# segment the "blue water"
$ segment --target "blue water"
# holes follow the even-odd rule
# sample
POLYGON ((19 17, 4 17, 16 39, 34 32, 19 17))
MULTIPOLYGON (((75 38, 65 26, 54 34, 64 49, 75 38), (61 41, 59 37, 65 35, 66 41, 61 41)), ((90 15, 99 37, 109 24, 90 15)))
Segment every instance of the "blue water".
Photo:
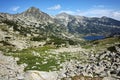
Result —
POLYGON ((84 39, 87 40, 97 40, 104 39, 106 37, 102 36, 85 36, 84 39))

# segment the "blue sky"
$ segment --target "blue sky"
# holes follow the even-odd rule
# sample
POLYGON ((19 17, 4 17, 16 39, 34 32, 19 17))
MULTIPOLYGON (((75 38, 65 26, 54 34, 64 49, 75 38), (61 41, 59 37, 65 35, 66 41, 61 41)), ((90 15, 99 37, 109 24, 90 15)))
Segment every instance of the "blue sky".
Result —
POLYGON ((64 12, 74 15, 86 16, 91 17, 98 17, 105 16, 120 20, 120 0, 0 0, 0 12, 5 12, 14 14, 16 13, 20 13, 24 11, 30 7, 33 6, 38 8, 42 11, 47 13, 51 15, 55 15, 59 13, 64 12))

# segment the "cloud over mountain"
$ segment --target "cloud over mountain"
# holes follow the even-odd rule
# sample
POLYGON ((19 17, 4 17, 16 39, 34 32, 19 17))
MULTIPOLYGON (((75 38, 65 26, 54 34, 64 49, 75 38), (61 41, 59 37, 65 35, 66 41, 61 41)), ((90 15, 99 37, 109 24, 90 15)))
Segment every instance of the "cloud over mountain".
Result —
POLYGON ((61 9, 61 5, 57 4, 58 5, 55 5, 46 9, 50 10, 57 10, 61 9))
POLYGON ((9 10, 14 11, 16 11, 14 12, 18 11, 19 8, 20 10, 20 6, 15 6, 13 7, 9 10))
POLYGON ((89 10, 83 10, 85 11, 78 9, 74 11, 72 10, 61 10, 59 13, 65 12, 66 13, 74 15, 86 16, 91 17, 100 17, 105 16, 110 17, 115 19, 120 20, 120 11, 112 9, 109 9, 102 5, 100 5, 96 6, 98 5, 94 6, 93 7, 88 9, 89 10))

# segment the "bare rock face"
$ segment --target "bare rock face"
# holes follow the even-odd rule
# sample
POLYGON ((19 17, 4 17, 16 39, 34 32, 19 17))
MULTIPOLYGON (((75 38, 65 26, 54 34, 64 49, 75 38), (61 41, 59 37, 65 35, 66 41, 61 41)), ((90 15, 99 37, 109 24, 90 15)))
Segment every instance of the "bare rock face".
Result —
POLYGON ((9 56, 5 56, 1 53, 3 52, 0 52, 0 80, 23 80, 24 78, 24 71, 23 71, 25 66, 23 65, 17 65, 16 60, 17 62, 18 58, 14 58, 10 56, 8 57, 9 56))
POLYGON ((27 71, 25 74, 25 80, 57 80, 57 76, 58 76, 56 72, 46 72, 40 71, 30 70, 32 71, 27 71))

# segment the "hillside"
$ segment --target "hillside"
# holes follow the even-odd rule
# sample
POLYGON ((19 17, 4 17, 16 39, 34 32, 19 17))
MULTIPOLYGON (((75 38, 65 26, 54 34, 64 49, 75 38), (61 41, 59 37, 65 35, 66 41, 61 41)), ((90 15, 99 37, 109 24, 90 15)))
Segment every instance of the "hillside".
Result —
POLYGON ((82 16, 71 15, 66 13, 62 13, 52 17, 46 13, 43 12, 37 8, 33 7, 30 8, 23 12, 18 14, 0 13, 0 61, 0 71, 2 71, 0 74, 0 80, 19 80, 17 79, 24 80, 32 80, 30 79, 37 80, 77 80, 81 79, 86 80, 92 79, 93 80, 105 80, 109 79, 114 80, 120 79, 120 57, 119 59, 120 51, 120 21, 110 18, 104 16, 104 17, 99 18, 95 17, 91 18, 82 16), (99 40, 93 40, 89 41, 86 40, 82 37, 88 36, 92 36, 90 35, 99 36, 103 36, 106 38, 99 40))
POLYGON ((58 24, 61 24, 67 27, 68 32, 72 33, 73 34, 77 33, 76 34, 91 35, 101 35, 108 36, 118 34, 120 34, 119 29, 120 31, 120 21, 115 20, 111 18, 107 17, 104 16, 100 18, 94 17, 90 18, 88 17, 72 15, 66 13, 63 13, 56 15, 55 19, 58 24))

